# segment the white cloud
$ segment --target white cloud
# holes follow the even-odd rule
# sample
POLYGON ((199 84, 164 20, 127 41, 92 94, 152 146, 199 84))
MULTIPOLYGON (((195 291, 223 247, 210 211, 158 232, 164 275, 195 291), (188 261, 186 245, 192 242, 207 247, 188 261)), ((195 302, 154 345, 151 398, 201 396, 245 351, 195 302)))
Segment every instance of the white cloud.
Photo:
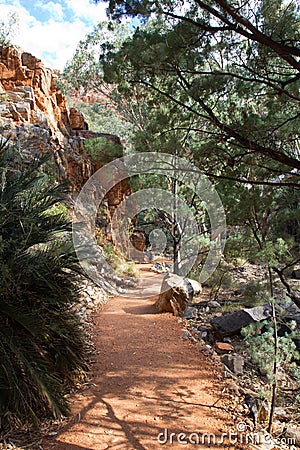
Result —
POLYGON ((68 60, 72 58, 78 43, 86 34, 92 30, 94 25, 101 21, 106 20, 106 15, 105 13, 106 5, 102 3, 96 5, 86 0, 63 0, 60 4, 51 1, 44 5, 44 9, 51 14, 51 18, 47 22, 42 22, 32 15, 20 4, 19 0, 10 1, 10 5, 5 4, 0 0, 1 14, 3 21, 8 12, 14 11, 18 14, 19 20, 19 30, 15 35, 13 40, 14 44, 19 45, 23 50, 28 52, 41 59, 50 68, 62 70, 68 60), (63 7, 62 2, 72 10, 72 14, 68 14, 68 20, 63 20, 63 7))
POLYGON ((38 6, 43 10, 48 12, 51 18, 52 18, 59 21, 63 20, 64 16, 64 14, 63 9, 61 4, 50 1, 51 2, 44 3, 40 3, 38 6))
POLYGON ((102 21, 107 19, 106 15, 107 3, 108 2, 104 3, 100 0, 98 4, 96 4, 89 0, 66 0, 65 2, 68 7, 72 10, 75 17, 78 17, 93 21, 95 23, 102 21))
POLYGON ((23 24, 20 30, 19 45, 25 50, 42 59, 46 64, 50 65, 54 68, 62 69, 64 66, 67 60, 71 58, 76 48, 79 39, 85 36, 87 29, 86 25, 82 21, 78 20, 72 23, 66 22, 56 22, 51 19, 47 22, 43 23, 36 21, 34 25, 30 29, 30 34, 25 24, 23 24), (49 57, 49 53, 54 55, 49 57))

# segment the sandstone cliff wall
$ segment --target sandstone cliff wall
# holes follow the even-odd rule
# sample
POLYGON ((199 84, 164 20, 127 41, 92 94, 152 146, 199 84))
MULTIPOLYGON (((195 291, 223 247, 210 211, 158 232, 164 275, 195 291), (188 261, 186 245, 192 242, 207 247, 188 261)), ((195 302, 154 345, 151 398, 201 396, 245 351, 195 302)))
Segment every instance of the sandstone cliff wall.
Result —
MULTIPOLYGON (((57 176, 59 180, 70 180, 74 192, 79 191, 85 182, 99 166, 85 151, 84 142, 86 138, 104 137, 120 144, 120 139, 116 136, 93 132, 89 130, 83 114, 74 108, 68 108, 66 98, 56 85, 57 73, 45 67, 41 60, 28 53, 24 52, 18 47, 11 46, 6 48, 0 46, 0 135, 10 139, 20 145, 25 158, 31 159, 35 156, 50 155, 53 159, 57 168, 57 176)), ((120 197, 124 197, 123 192, 119 192, 120 197)), ((124 190, 120 185, 119 190, 124 190)))

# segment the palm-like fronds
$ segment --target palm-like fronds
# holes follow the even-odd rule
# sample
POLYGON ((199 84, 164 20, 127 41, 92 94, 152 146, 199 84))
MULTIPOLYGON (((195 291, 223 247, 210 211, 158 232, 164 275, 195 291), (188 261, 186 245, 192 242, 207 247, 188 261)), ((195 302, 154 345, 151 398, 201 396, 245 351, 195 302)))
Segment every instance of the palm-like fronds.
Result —
POLYGON ((69 239, 70 225, 62 213, 50 213, 51 207, 61 201, 66 192, 65 186, 50 184, 45 176, 39 173, 40 162, 35 162, 31 167, 23 168, 12 148, 6 143, 0 146, 0 411, 2 427, 11 419, 26 422, 37 423, 40 418, 52 412, 55 416, 68 413, 68 406, 64 397, 66 384, 74 380, 77 373, 85 367, 85 344, 80 322, 71 308, 79 299, 79 284, 75 254, 69 239))

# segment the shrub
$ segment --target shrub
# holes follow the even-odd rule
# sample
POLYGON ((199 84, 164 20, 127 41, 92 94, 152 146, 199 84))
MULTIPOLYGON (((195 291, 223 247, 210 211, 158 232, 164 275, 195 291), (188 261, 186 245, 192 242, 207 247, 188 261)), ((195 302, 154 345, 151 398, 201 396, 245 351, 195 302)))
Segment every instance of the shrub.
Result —
POLYGON ((242 329, 242 333, 248 346, 248 351, 251 357, 253 363, 261 372, 266 374, 267 381, 271 384, 274 376, 274 358, 277 358, 278 367, 287 366, 293 359, 298 361, 300 356, 297 350, 293 339, 300 336, 298 331, 297 333, 297 326, 295 322, 289 322, 290 332, 278 337, 278 348, 277 355, 274 354, 275 339, 274 334, 274 324, 266 321, 252 324, 242 329))
POLYGON ((106 259, 112 267, 119 275, 123 275, 135 278, 139 278, 139 272, 134 262, 129 262, 124 259, 118 252, 110 242, 103 244, 102 250, 104 255, 106 259))
POLYGON ((97 162, 102 164, 106 164, 114 160, 114 159, 119 158, 123 156, 123 149, 121 144, 115 142, 104 137, 89 139, 85 141, 85 146, 89 155, 97 162))
POLYGON ((63 199, 66 193, 66 187, 47 182, 47 177, 41 173, 41 162, 33 162, 27 169, 20 159, 20 153, 16 153, 12 147, 2 143, 0 147, 0 350, 0 412, 2 429, 13 422, 20 424, 38 424, 40 418, 51 415, 58 417, 68 413, 68 406, 64 396, 68 383, 72 383, 85 367, 85 342, 79 319, 71 308, 79 299, 79 281, 77 263, 69 236, 70 224, 62 207, 55 208, 63 199))
POLYGON ((240 300, 240 304, 244 307, 251 308, 262 304, 265 302, 265 298, 267 294, 267 287, 266 282, 262 282, 261 280, 250 280, 246 285, 242 292, 242 296, 240 300))

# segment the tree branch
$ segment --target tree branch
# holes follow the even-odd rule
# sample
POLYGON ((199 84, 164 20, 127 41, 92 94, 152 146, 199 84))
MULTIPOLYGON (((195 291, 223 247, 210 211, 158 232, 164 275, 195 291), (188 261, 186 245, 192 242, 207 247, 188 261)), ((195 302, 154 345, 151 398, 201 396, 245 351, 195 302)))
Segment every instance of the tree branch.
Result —
POLYGON ((288 266, 284 267, 286 268, 281 269, 275 268, 277 267, 272 267, 273 271, 278 274, 279 277, 282 283, 285 287, 287 291, 288 295, 298 308, 300 308, 300 298, 293 290, 290 285, 287 281, 284 275, 284 270, 286 270, 288 266))
POLYGON ((199 22, 185 16, 181 16, 170 12, 163 9, 162 13, 167 16, 189 23, 204 31, 212 33, 215 33, 223 31, 229 31, 230 27, 226 26, 222 27, 212 27, 199 22))
MULTIPOLYGON (((272 159, 293 168, 300 170, 300 161, 282 153, 278 152, 271 148, 260 145, 259 143, 245 137, 229 126, 221 122, 217 117, 213 111, 199 96, 194 94, 192 95, 188 92, 187 92, 190 97, 194 99, 208 115, 211 122, 214 125, 229 136, 232 137, 244 147, 249 149, 254 152, 267 156, 272 159)), ((181 73, 179 73, 180 78, 185 84, 188 91, 191 87, 191 84, 186 81, 183 77, 181 73)))
POLYGON ((292 56, 300 56, 300 49, 296 47, 281 44, 273 40, 257 28, 247 19, 238 13, 230 6, 226 0, 215 0, 216 4, 222 8, 224 12, 230 15, 236 22, 236 23, 231 22, 228 18, 201 0, 194 0, 196 4, 213 15, 227 25, 234 31, 253 41, 257 42, 271 49, 289 64, 298 71, 300 71, 300 63, 292 56))
MULTIPOLYGON (((227 76, 238 79, 244 81, 253 83, 253 82, 262 84, 268 86, 282 94, 286 95, 291 98, 297 101, 300 101, 300 97, 275 84, 275 80, 264 79, 252 77, 247 77, 233 72, 221 71, 208 71, 188 70, 185 69, 180 72, 195 75, 204 75, 223 76, 227 76)), ((281 85, 285 84, 280 82, 281 85)))

